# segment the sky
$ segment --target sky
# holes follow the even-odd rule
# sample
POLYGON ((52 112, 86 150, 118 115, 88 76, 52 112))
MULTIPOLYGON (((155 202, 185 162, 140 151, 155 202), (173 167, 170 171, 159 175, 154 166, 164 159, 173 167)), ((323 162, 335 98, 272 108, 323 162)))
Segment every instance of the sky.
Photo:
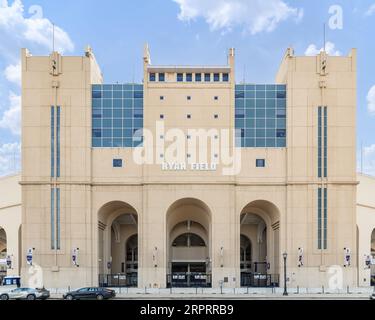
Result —
POLYGON ((55 48, 66 55, 82 55, 87 45, 92 47, 104 75, 105 83, 142 82, 142 59, 143 47, 146 42, 150 45, 152 63, 161 65, 170 64, 214 64, 226 64, 227 51, 231 47, 236 48, 236 76, 238 82, 244 81, 254 83, 272 83, 286 49, 291 46, 297 55, 316 55, 324 45, 324 24, 326 24, 326 49, 330 55, 347 55, 352 48, 358 48, 358 77, 357 148, 358 170, 370 175, 375 175, 375 0, 328 1, 320 0, 146 0, 129 1, 119 0, 66 0, 62 1, 38 0, 0 0, 0 177, 20 171, 21 130, 20 125, 21 110, 20 63, 20 48, 26 47, 35 55, 49 55, 52 49, 52 25, 55 24, 55 48))

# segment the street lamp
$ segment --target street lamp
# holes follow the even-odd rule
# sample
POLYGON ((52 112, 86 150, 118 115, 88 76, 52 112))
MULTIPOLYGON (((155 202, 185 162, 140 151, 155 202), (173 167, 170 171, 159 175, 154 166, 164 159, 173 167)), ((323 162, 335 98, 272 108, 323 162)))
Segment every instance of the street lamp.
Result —
POLYGON ((283 253, 284 267, 284 289, 283 296, 288 296, 287 287, 287 278, 286 267, 287 253, 285 252, 283 253))

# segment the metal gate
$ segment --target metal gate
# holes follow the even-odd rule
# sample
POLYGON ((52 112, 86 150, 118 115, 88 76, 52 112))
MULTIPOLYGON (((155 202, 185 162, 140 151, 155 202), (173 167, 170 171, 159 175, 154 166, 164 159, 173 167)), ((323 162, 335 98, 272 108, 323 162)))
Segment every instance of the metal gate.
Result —
POLYGON ((167 275, 167 286, 168 288, 175 287, 187 288, 192 287, 211 287, 211 274, 201 273, 173 273, 167 275))
POLYGON ((271 274, 251 273, 241 272, 241 286, 244 287, 278 287, 279 285, 279 275, 277 274, 271 274))

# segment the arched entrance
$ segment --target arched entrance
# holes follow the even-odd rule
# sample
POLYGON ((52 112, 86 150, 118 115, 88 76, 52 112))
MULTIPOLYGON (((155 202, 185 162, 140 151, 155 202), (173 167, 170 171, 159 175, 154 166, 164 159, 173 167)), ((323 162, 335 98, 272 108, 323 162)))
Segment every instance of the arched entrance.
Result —
POLYGON ((167 220, 166 224, 167 228, 167 285, 177 287, 204 287, 211 286, 211 240, 211 213, 207 205, 196 199, 188 198, 177 201, 171 205, 167 212, 167 220))
POLYGON ((99 286, 121 287, 130 286, 136 287, 138 283, 138 215, 136 210, 130 205, 121 201, 113 201, 105 205, 99 210, 98 217, 98 228, 99 268, 99 286))
POLYGON ((4 228, 0 227, 0 283, 2 282, 3 276, 4 278, 7 274, 7 262, 6 264, 7 258, 7 240, 6 233, 4 228))
POLYGON ((240 252, 241 286, 267 287, 279 285, 279 224, 280 218, 279 211, 275 205, 265 200, 257 200, 246 205, 241 212, 240 219, 240 232, 241 236, 240 243, 240 252))

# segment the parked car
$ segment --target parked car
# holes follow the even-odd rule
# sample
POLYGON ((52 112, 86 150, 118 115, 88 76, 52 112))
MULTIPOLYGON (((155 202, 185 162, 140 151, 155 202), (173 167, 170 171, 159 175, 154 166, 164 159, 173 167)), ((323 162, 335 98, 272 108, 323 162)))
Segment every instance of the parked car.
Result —
POLYGON ((63 295, 63 299, 68 300, 94 299, 98 300, 109 299, 114 298, 116 295, 115 291, 107 288, 89 287, 85 288, 82 288, 75 291, 72 291, 67 293, 63 295))
POLYGON ((370 300, 375 300, 375 293, 372 293, 370 296, 370 300))
POLYGON ((48 299, 50 296, 50 292, 47 290, 43 288, 44 289, 24 288, 17 288, 12 290, 4 291, 0 292, 0 300, 7 300, 11 299, 22 300, 38 300, 36 299, 44 300, 48 299))

